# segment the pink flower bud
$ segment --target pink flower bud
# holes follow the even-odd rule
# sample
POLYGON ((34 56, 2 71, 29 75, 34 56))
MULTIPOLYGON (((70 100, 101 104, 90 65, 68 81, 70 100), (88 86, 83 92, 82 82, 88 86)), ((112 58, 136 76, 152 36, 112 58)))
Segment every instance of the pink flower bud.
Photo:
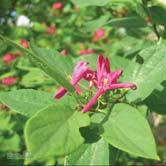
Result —
POLYGON ((63 4, 60 2, 55 2, 54 4, 53 2, 52 8, 56 10, 61 10, 63 8, 63 4))
POLYGON ((28 48, 29 46, 29 45, 28 41, 24 39, 20 39, 20 46, 21 44, 24 48, 28 48))
POLYGON ((3 85, 7 86, 11 86, 16 83, 17 79, 17 78, 10 76, 12 77, 7 77, 5 78, 1 81, 3 85))
POLYGON ((93 36, 93 41, 96 42, 104 38, 105 36, 105 29, 101 28, 97 30, 96 30, 93 36))
POLYGON ((94 52, 94 50, 92 49, 82 49, 84 50, 80 50, 80 55, 93 54, 94 52))
POLYGON ((5 64, 9 64, 15 60, 16 58, 16 56, 10 53, 6 53, 3 57, 3 61, 5 64))
POLYGON ((68 53, 67 49, 63 49, 60 53, 64 56, 67 56, 68 54, 68 53))
POLYGON ((55 33, 56 32, 56 28, 53 26, 49 26, 47 29, 47 33, 51 35, 55 33))

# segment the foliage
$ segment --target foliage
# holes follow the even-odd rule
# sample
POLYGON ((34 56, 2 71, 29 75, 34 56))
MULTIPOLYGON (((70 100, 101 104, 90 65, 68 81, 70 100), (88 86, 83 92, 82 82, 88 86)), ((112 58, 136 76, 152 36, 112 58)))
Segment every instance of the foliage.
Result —
POLYGON ((158 0, 137 0, 133 1, 129 0, 77 0, 65 1, 17 0, 12 1, 2 0, 0 8, 0 120, 0 163, 5 165, 14 164, 77 165, 164 165, 166 161, 165 143, 166 86, 166 74, 166 24, 166 4, 158 0), (109 71, 109 60, 111 69, 109 71))

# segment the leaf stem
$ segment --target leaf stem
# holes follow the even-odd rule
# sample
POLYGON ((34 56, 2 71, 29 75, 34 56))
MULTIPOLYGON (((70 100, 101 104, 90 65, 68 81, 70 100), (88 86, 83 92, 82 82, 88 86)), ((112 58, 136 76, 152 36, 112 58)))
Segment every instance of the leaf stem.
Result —
POLYGON ((115 100, 114 101, 109 107, 109 111, 108 112, 101 122, 101 124, 105 123, 108 119, 111 113, 112 109, 114 106, 119 100, 120 99, 125 96, 128 91, 125 91, 115 100))
POLYGON ((151 13, 151 12, 148 7, 147 0, 142 0, 142 2, 145 8, 145 11, 150 19, 154 33, 156 34, 158 40, 160 40, 160 35, 157 29, 157 27, 155 23, 154 24, 153 19, 151 13))

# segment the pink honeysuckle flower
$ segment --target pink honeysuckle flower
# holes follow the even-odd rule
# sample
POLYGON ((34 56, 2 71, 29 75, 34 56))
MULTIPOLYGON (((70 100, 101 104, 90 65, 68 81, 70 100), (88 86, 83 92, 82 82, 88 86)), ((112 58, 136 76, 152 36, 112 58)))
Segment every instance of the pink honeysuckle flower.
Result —
POLYGON ((47 33, 50 35, 54 34, 55 32, 56 34, 56 30, 55 26, 50 26, 48 27, 47 28, 47 33))
MULTIPOLYGON (((80 61, 80 62, 77 63, 74 69, 70 82, 74 87, 77 93, 80 94, 81 92, 80 88, 78 84, 78 83, 82 78, 87 80, 88 79, 88 75, 91 74, 92 70, 88 67, 88 63, 80 61)), ((64 87, 61 87, 55 94, 54 98, 57 99, 59 99, 65 95, 67 91, 64 87)))
POLYGON ((94 34, 93 37, 93 41, 96 42, 104 38, 105 36, 105 29, 101 28, 99 29, 97 29, 94 34))
POLYGON ((29 46, 29 45, 28 41, 24 39, 20 39, 20 43, 24 48, 28 48, 29 46))
POLYGON ((52 8, 56 10, 61 10, 63 8, 63 4, 60 2, 55 2, 54 4, 53 2, 52 8))
POLYGON ((60 55, 67 56, 68 54, 68 53, 67 49, 63 49, 63 51, 62 49, 60 53, 62 54, 60 55))
POLYGON ((98 90, 97 91, 95 95, 91 98, 87 105, 83 108, 82 112, 86 112, 95 104, 99 97, 103 95, 106 91, 115 90, 113 89, 125 88, 136 89, 136 85, 132 83, 119 83, 118 80, 122 73, 122 70, 112 71, 111 71, 110 67, 110 63, 108 59, 109 58, 104 58, 101 54, 98 58, 97 63, 97 67, 96 78, 97 79, 93 80, 94 84, 98 90))
POLYGON ((12 77, 7 77, 5 78, 1 81, 3 85, 7 86, 11 86, 16 83, 17 79, 18 78, 14 77, 10 76, 12 77))
POLYGON ((94 52, 94 50, 92 49, 82 49, 84 50, 80 50, 80 55, 93 54, 94 52))
POLYGON ((14 61, 15 61, 17 57, 14 55, 10 53, 6 53, 3 57, 3 63, 8 64, 9 64, 14 61))

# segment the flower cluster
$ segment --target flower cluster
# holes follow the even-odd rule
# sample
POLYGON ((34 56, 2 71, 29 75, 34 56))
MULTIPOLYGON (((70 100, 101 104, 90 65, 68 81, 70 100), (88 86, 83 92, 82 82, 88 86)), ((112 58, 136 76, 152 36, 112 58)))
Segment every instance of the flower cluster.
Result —
MULTIPOLYGON (((96 93, 90 100, 87 104, 82 110, 82 112, 86 112, 91 109, 91 108, 97 101, 100 96, 105 95, 103 94, 107 91, 110 91, 115 89, 124 88, 136 89, 136 85, 132 83, 119 83, 118 80, 119 78, 122 74, 122 70, 120 70, 112 71, 110 68, 110 63, 107 57, 105 59, 103 55, 99 55, 97 62, 97 69, 98 70, 94 71, 89 67, 87 62, 77 62, 79 63, 75 66, 74 71, 71 78, 71 83, 74 87, 77 93, 77 94, 81 94, 81 91, 79 86, 78 83, 81 79, 87 80, 89 83, 90 87, 94 86, 97 90, 96 93)), ((59 99, 64 96, 67 92, 68 91, 64 88, 62 87, 56 92, 55 97, 57 99, 59 99)))

